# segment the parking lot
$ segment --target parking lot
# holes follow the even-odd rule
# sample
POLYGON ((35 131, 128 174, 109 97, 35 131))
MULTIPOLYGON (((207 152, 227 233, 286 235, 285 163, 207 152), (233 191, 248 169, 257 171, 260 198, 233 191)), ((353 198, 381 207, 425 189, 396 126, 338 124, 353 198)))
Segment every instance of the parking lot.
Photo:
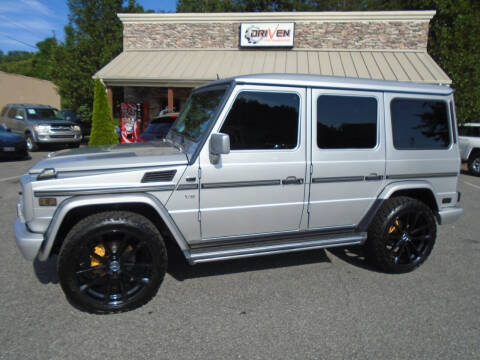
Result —
POLYGON ((410 274, 392 275, 378 272, 365 262, 359 249, 323 250, 189 266, 180 257, 172 264, 158 294, 150 303, 135 311, 118 315, 100 316, 79 312, 68 304, 54 275, 55 266, 52 262, 42 264, 25 261, 16 247, 12 228, 16 215, 15 207, 19 191, 18 176, 48 152, 33 153, 30 161, 0 162, 0 255, 0 359, 9 359, 183 359, 472 359, 480 356, 480 179, 461 172, 459 183, 465 215, 456 223, 440 227, 436 245, 431 256, 423 266, 410 274))

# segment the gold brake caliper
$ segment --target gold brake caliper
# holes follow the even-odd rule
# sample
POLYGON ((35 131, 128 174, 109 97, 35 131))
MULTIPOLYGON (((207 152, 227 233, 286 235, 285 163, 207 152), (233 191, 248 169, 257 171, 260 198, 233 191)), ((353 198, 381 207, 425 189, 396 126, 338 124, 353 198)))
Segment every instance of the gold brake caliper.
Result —
MULTIPOLYGON (((93 252, 97 255, 101 257, 104 257, 106 253, 105 248, 103 244, 99 244, 94 247, 93 252)), ((95 267, 101 265, 101 264, 100 260, 91 255, 90 256, 90 265, 91 267, 95 267)))
POLYGON ((390 226, 389 231, 388 229, 388 234, 392 234, 397 228, 398 227, 400 226, 399 220, 397 219, 396 218, 394 225, 390 226))

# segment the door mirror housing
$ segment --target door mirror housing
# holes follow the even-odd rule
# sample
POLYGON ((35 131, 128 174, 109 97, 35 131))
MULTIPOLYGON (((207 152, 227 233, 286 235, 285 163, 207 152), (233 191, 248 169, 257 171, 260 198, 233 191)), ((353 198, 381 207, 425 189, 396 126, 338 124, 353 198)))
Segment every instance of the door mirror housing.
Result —
POLYGON ((213 164, 218 164, 220 157, 220 155, 224 154, 228 154, 230 151, 230 139, 228 134, 220 133, 216 133, 211 136, 209 144, 210 159, 213 164))

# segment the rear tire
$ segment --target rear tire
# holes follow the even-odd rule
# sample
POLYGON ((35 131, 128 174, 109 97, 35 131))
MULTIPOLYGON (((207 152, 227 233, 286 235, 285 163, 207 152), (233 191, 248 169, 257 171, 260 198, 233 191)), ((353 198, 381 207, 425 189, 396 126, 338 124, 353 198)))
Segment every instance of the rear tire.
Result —
POLYGON ((468 161, 468 167, 470 174, 474 175, 475 176, 480 176, 480 152, 476 152, 472 154, 471 154, 468 161))
POLYGON ((386 200, 376 215, 369 228, 367 245, 370 256, 373 261, 381 270, 392 273, 403 273, 412 271, 421 265, 429 256, 433 248, 436 237, 436 221, 431 209, 421 202, 415 199, 407 197, 397 197, 386 200))
POLYGON ((155 296, 163 280, 167 265, 167 255, 165 245, 157 228, 145 217, 135 213, 123 211, 110 211, 95 214, 87 217, 77 223, 70 231, 66 237, 59 254, 57 269, 59 281, 67 298, 72 305, 82 311, 99 314, 118 313, 135 309, 145 304, 155 296))

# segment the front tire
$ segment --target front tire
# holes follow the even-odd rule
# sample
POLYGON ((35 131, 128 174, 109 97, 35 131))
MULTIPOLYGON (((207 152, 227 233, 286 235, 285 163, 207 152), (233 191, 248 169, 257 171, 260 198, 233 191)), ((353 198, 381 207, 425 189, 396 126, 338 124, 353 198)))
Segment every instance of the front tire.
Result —
POLYGON ((480 176, 480 152, 475 152, 469 157, 468 164, 469 173, 475 176, 480 176))
POLYGON ((25 138, 27 149, 32 152, 37 151, 39 148, 38 144, 35 141, 33 137, 30 133, 27 133, 25 138))
POLYGON ((135 213, 123 211, 111 211, 98 213, 87 217, 76 224, 67 235, 60 251, 57 268, 59 281, 67 298, 72 305, 83 311, 99 314, 117 313, 135 309, 145 304, 155 296, 163 280, 167 265, 167 255, 165 245, 159 231, 147 218, 135 213))
POLYGON ((433 248, 436 237, 436 221, 431 209, 421 202, 415 199, 407 197, 395 197, 385 201, 369 227, 367 245, 371 258, 381 270, 392 273, 403 273, 412 271, 421 265, 429 256, 433 248))

